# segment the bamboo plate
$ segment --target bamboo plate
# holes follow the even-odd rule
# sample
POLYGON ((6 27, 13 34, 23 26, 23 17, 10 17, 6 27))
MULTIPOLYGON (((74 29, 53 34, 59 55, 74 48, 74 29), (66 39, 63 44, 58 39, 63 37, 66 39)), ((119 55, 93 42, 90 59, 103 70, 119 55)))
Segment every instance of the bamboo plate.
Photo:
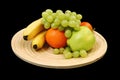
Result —
POLYGON ((12 37, 11 44, 12 49, 16 56, 17 56, 24 61, 37 66, 49 68, 64 69, 75 68, 85 66, 93 63, 97 61, 103 57, 106 52, 107 48, 107 43, 105 39, 102 35, 95 31, 94 32, 96 39, 96 43, 92 50, 91 50, 86 58, 79 58, 65 59, 63 55, 62 54, 58 55, 53 54, 52 49, 53 51, 53 49, 49 47, 49 48, 38 50, 40 51, 35 51, 31 46, 31 41, 27 41, 23 40, 23 29, 19 31, 12 37))

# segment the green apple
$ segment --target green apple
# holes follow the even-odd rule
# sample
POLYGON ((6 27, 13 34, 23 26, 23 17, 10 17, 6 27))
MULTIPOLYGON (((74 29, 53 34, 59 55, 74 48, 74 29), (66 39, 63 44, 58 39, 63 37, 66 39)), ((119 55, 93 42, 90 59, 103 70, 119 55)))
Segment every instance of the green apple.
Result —
POLYGON ((88 28, 84 26, 82 26, 81 25, 80 30, 77 31, 73 31, 72 36, 68 39, 67 40, 67 45, 70 46, 71 50, 74 51, 80 50, 84 50, 88 51, 88 50, 92 49, 96 41, 94 33, 88 28))

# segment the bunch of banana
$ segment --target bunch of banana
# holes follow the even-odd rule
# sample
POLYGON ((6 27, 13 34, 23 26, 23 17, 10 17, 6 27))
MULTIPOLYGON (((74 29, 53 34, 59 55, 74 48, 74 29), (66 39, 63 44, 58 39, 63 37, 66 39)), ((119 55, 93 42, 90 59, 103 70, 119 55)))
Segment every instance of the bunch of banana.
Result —
POLYGON ((44 28, 44 26, 41 22, 41 18, 39 19, 34 21, 25 28, 23 32, 23 39, 27 41, 31 40, 32 42, 32 49, 33 47, 36 51, 37 50, 43 47, 43 46, 45 42, 45 37, 44 37, 46 32, 44 28))

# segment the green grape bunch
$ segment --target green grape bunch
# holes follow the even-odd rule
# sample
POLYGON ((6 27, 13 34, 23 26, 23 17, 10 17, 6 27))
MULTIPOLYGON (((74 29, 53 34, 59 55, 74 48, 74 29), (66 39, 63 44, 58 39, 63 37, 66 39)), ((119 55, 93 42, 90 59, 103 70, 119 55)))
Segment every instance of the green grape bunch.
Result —
POLYGON ((64 13, 62 10, 56 10, 56 12, 52 12, 54 11, 50 9, 46 9, 46 10, 42 12, 42 22, 44 25, 45 29, 54 28, 52 29, 57 29, 57 28, 61 30, 59 31, 66 30, 66 28, 70 27, 71 28, 74 30, 79 30, 80 23, 82 18, 82 15, 80 14, 75 13, 77 12, 71 12, 70 10, 66 10, 64 13))

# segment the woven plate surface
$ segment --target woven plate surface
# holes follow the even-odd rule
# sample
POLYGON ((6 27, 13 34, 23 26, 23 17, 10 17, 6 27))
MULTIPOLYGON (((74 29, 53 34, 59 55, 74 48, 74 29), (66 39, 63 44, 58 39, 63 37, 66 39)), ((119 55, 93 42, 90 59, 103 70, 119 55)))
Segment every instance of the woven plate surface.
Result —
POLYGON ((44 48, 38 51, 35 51, 31 46, 31 41, 27 41, 23 40, 23 30, 25 29, 22 29, 19 31, 12 37, 11 44, 12 49, 16 56, 17 56, 24 61, 37 66, 49 68, 65 69, 71 68, 75 68, 85 66, 93 63, 97 61, 102 58, 105 54, 107 49, 107 43, 105 39, 102 35, 95 31, 94 32, 96 39, 96 43, 92 50, 91 50, 86 58, 79 58, 65 59, 63 55, 62 54, 58 55, 53 54, 53 49, 49 47, 50 48, 44 48))

